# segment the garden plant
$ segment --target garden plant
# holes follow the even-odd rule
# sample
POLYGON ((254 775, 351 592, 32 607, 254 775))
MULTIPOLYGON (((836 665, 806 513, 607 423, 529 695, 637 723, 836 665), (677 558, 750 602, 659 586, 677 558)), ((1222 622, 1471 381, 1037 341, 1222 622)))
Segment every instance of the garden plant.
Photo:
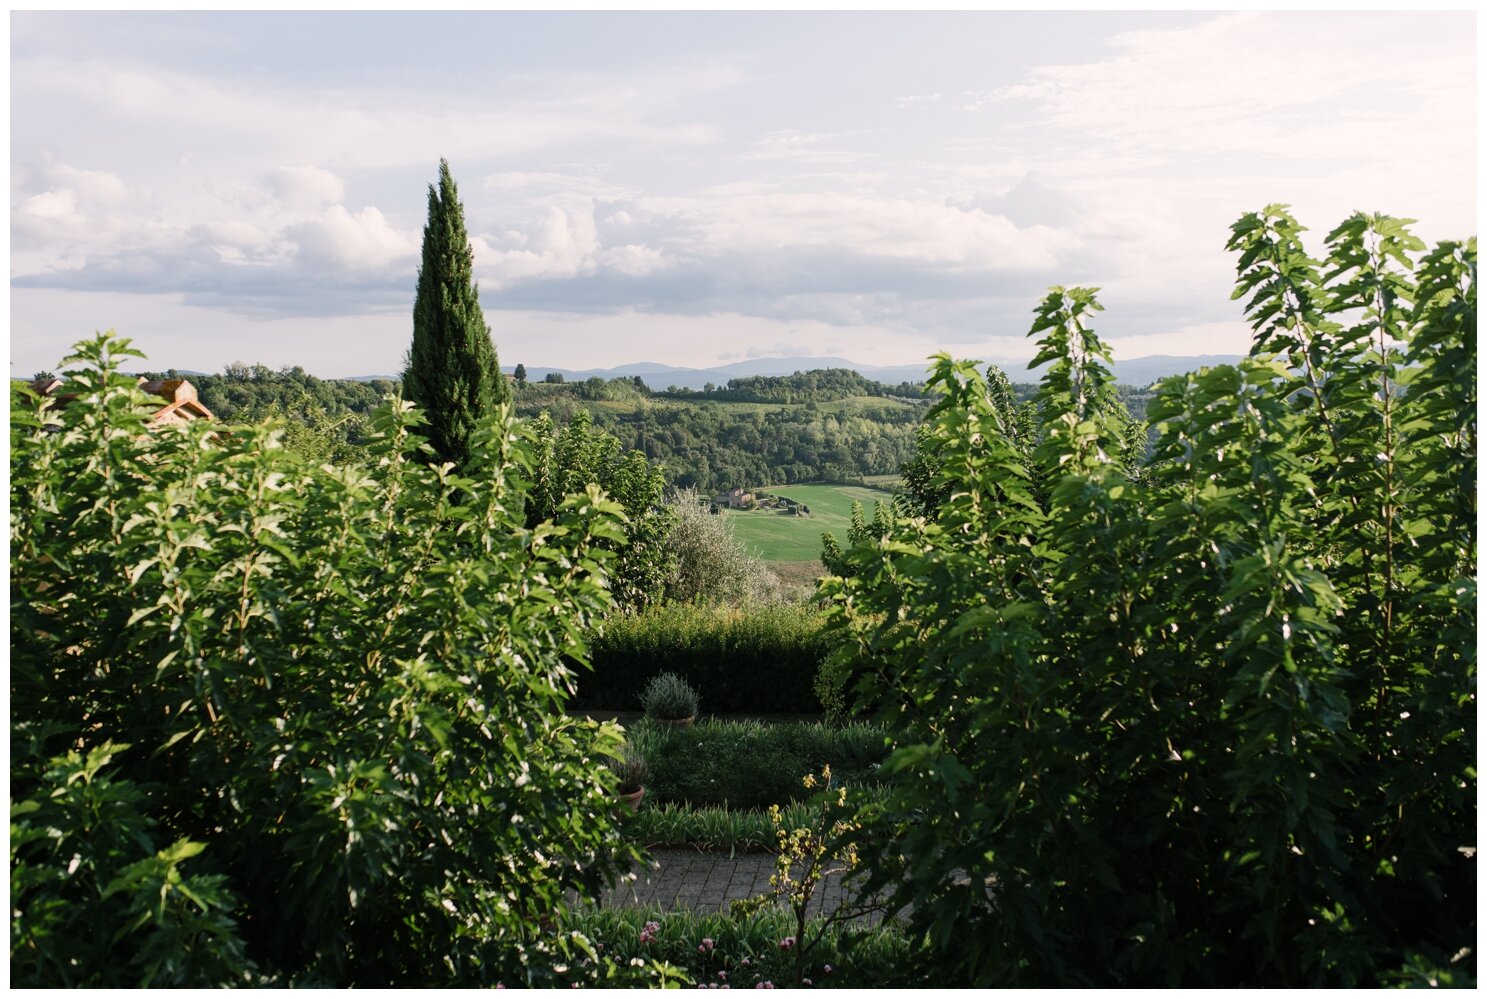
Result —
POLYGON ((699 704, 699 696, 697 691, 676 674, 667 672, 652 677, 638 695, 640 703, 648 718, 660 721, 683 721, 695 718, 699 704))
POLYGON ((273 430, 192 426, 145 431, 146 399, 118 367, 138 352, 103 334, 68 357, 69 406, 13 390, 11 420, 11 982, 29 986, 420 985, 539 984, 580 965, 589 981, 650 980, 653 964, 616 966, 563 924, 570 897, 592 897, 637 859, 613 816, 614 777, 594 760, 619 753, 620 729, 565 715, 588 625, 611 607, 602 541, 622 538, 622 509, 590 486, 533 529, 523 523, 526 432, 500 412, 469 438, 470 463, 461 468, 419 460, 418 415, 406 402, 377 413, 369 467, 321 466, 276 445, 273 430))
POLYGON ((837 636, 853 655, 846 695, 874 702, 897 739, 887 790, 863 807, 850 838, 873 875, 866 887, 912 905, 909 934, 929 939, 940 974, 963 984, 1334 986, 1474 982, 1476 922, 1476 241, 1425 247, 1398 218, 1355 214, 1326 236, 1326 258, 1312 258, 1283 205, 1240 219, 1230 239, 1256 340, 1247 360, 1163 381, 1146 409, 1156 433, 1144 458, 1112 397, 1108 349, 1091 330, 1094 290, 1053 288, 1031 327, 1046 369, 1033 426, 1010 419, 976 365, 939 358, 931 382, 940 396, 926 432, 931 468, 887 532, 846 553, 852 572, 825 583, 837 636))

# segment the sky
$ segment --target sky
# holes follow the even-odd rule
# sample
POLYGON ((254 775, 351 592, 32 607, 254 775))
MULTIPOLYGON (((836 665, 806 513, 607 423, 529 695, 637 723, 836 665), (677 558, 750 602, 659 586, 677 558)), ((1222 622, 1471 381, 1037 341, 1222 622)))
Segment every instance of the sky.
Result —
POLYGON ((482 302, 502 363, 582 369, 652 361, 696 368, 769 356, 840 356, 865 364, 912 364, 937 351, 1007 363, 1031 357, 1030 313, 1050 285, 1097 285, 1105 309, 1095 327, 1121 357, 1245 352, 1249 344, 1224 240, 1239 215, 1281 201, 1310 227, 1314 254, 1331 228, 1357 209, 1419 219, 1414 231, 1430 242, 1476 234, 1476 22, 1474 13, 1164 13, 735 14, 13 13, 10 19, 11 376, 56 368, 72 342, 111 327, 149 354, 149 366, 215 372, 231 361, 299 366, 324 377, 398 373, 409 342, 428 186, 447 157, 464 205, 482 302))

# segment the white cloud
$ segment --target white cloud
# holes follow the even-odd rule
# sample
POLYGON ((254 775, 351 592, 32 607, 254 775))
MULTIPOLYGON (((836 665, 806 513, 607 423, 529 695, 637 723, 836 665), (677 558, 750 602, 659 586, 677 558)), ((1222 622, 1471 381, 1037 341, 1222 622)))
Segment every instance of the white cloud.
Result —
POLYGON ((78 108, 96 139, 132 149, 140 135, 169 135, 194 166, 297 162, 326 163, 353 160, 364 167, 422 166, 441 153, 455 162, 485 156, 494 141, 509 156, 567 143, 604 141, 643 142, 656 149, 711 143, 718 137, 715 126, 691 121, 659 121, 657 115, 677 102, 679 94, 693 95, 728 82, 727 67, 679 66, 629 78, 623 88, 597 76, 564 81, 560 91, 542 99, 490 101, 480 94, 441 89, 436 95, 421 90, 369 87, 351 91, 280 84, 243 86, 177 70, 104 61, 77 62, 54 56, 16 59, 12 64, 13 87, 29 97, 16 116, 30 130, 50 131, 56 124, 31 118, 32 109, 42 103, 78 108))
POLYGON ((1474 36, 1470 14, 1453 15, 1460 30, 1453 31, 1439 18, 1404 14, 1252 12, 1222 15, 1193 27, 1130 32, 1113 37, 1114 57, 1083 64, 1046 66, 1032 71, 1030 79, 977 97, 979 102, 1032 101, 1041 121, 1114 143, 1116 150, 1211 155, 1224 153, 1333 161, 1355 153, 1371 157, 1419 157, 1418 142, 1459 151, 1470 150, 1471 131, 1452 118, 1475 88, 1474 36))
POLYGON ((925 95, 908 95, 897 98, 896 107, 902 109, 923 105, 937 105, 944 99, 944 95, 938 92, 925 95))
POLYGON ((247 221, 229 219, 204 224, 193 229, 191 234, 198 242, 207 246, 224 262, 235 263, 267 262, 276 255, 282 244, 263 229, 247 221))
POLYGON ((850 134, 842 132, 806 132, 795 128, 768 132, 755 143, 751 157, 760 160, 788 160, 796 163, 841 165, 859 163, 877 159, 879 154, 829 147, 826 143, 847 138, 850 134))
POLYGON ((503 250, 483 240, 471 243, 476 249, 476 272, 483 285, 489 285, 497 290, 522 281, 568 279, 595 272, 600 247, 591 203, 587 209, 566 210, 556 206, 548 206, 534 232, 514 234, 523 248, 503 250))
MULTIPOLYGON (((227 319, 375 314, 411 300, 427 185, 442 154, 456 169, 486 307, 522 324, 527 364, 571 361, 547 351, 560 329, 588 331, 573 350, 621 352, 602 364, 722 348, 737 354, 792 343, 887 363, 916 360, 940 346, 994 355, 1021 341, 1029 310, 1049 283, 1101 285, 1103 332, 1171 353, 1206 349, 1237 316, 1225 230, 1241 212, 1282 200, 1319 236, 1354 208, 1417 216, 1425 239, 1468 235, 1475 215, 1475 60, 1471 15, 1327 14, 1150 15, 1141 24, 1171 25, 1102 38, 1082 17, 987 22, 988 44, 1016 46, 1007 59, 945 55, 966 44, 904 50, 889 38, 795 60, 776 32, 693 32, 689 48, 642 29, 648 18, 546 21, 534 37, 571 39, 574 47, 459 67, 460 86, 443 86, 427 47, 383 68, 351 44, 291 70, 220 35, 210 17, 194 22, 203 46, 117 44, 149 34, 145 19, 121 36, 87 19, 30 15, 12 62, 12 285, 178 295, 227 319)), ((519 35, 526 21, 489 22, 519 35)))
POLYGON ((269 175, 268 186, 273 195, 287 208, 294 211, 315 211, 326 205, 339 205, 345 201, 345 187, 342 179, 330 171, 314 165, 280 166, 269 175))
POLYGON ((147 193, 133 190, 118 175, 106 171, 86 169, 53 160, 36 169, 14 171, 12 181, 12 241, 13 263, 27 269, 42 267, 76 267, 84 255, 96 248, 130 236, 131 216, 149 207, 147 193))
POLYGON ((354 214, 341 205, 333 205, 317 220, 291 226, 286 233, 297 245, 297 260, 317 268, 325 268, 349 273, 364 272, 379 273, 391 266, 411 261, 418 251, 419 243, 408 234, 394 229, 376 207, 367 207, 354 214))
POLYGON ((78 218, 78 198, 75 192, 67 187, 35 195, 26 199, 21 206, 21 214, 41 219, 78 218))
POLYGON ((944 267, 954 271, 1016 271, 1050 269, 1057 265, 1060 252, 1078 245, 1075 237, 1040 225, 1022 230, 1006 218, 976 209, 966 210, 939 202, 911 198, 837 194, 769 194, 706 201, 656 199, 658 209, 673 208, 677 216, 701 234, 704 251, 762 255, 786 249, 827 249, 845 256, 894 260, 944 267))
POLYGON ((51 171, 52 177, 67 189, 76 191, 81 198, 93 204, 115 204, 127 200, 130 192, 123 180, 115 174, 106 171, 81 169, 67 164, 57 164, 51 171))
POLYGON ((622 246, 609 248, 598 255, 600 265, 626 276, 639 277, 648 275, 664 269, 667 265, 664 255, 660 250, 638 244, 627 244, 622 246))

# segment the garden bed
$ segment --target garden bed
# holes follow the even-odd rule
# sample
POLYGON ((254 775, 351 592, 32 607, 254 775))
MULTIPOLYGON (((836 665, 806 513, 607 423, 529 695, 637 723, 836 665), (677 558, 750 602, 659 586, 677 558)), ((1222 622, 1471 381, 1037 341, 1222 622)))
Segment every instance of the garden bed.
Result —
POLYGON ((829 764, 838 785, 859 786, 877 783, 879 766, 888 754, 886 730, 866 723, 832 727, 818 722, 767 723, 762 721, 706 718, 688 728, 665 727, 643 719, 627 729, 630 749, 644 757, 648 768, 646 807, 653 809, 667 805, 718 806, 733 810, 760 809, 802 801, 812 794, 801 781, 829 764))

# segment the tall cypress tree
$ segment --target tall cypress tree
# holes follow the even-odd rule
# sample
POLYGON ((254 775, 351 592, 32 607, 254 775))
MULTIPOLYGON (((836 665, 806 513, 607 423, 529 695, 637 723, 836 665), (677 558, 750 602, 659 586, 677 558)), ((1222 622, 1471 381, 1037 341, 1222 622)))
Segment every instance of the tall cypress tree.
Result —
POLYGON ((428 420, 426 432, 438 460, 463 464, 468 456, 468 440, 477 422, 510 396, 479 302, 477 287, 473 279, 473 260, 457 190, 446 160, 440 159, 438 186, 429 185, 428 220, 423 233, 422 260, 413 315, 413 338, 403 379, 405 395, 423 409, 428 420))

